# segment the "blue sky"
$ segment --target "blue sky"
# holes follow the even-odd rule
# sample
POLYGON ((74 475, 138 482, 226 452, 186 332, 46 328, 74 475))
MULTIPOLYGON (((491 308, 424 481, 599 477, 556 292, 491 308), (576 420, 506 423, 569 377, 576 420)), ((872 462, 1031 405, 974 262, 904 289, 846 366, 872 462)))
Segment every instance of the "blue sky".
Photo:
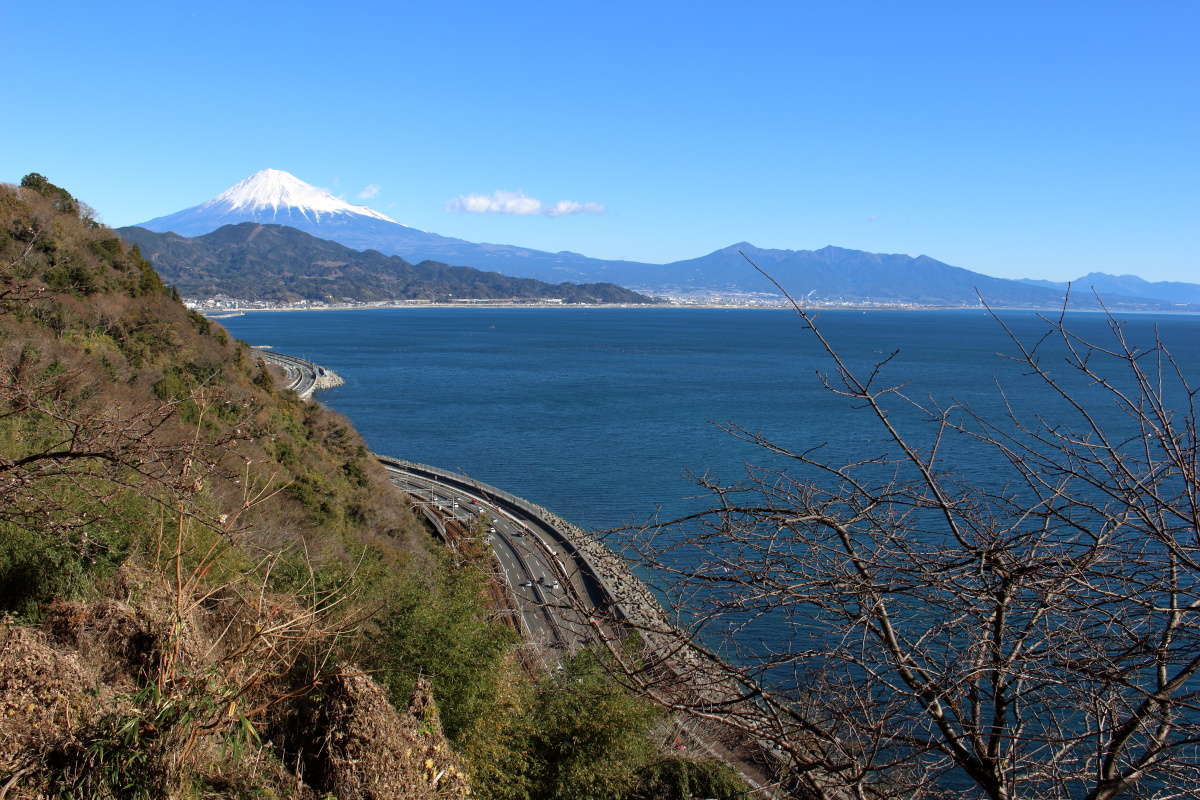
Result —
POLYGON ((275 167, 420 228, 463 238, 650 261, 690 258, 744 239, 763 247, 810 249, 830 244, 874 251, 924 254, 990 274, 1068 279, 1092 270, 1200 282, 1200 53, 1200 5, 1191 2, 1067 3, 615 3, 221 3, 6 3, 0 6, 0 84, 7 120, 0 132, 0 181, 38 170, 93 205, 109 225, 130 224, 197 204, 261 168, 275 167), (455 197, 521 192, 548 207, 560 201, 598 204, 606 210, 563 215, 472 213, 455 209, 455 197), (368 201, 358 197, 368 185, 379 189, 368 201))

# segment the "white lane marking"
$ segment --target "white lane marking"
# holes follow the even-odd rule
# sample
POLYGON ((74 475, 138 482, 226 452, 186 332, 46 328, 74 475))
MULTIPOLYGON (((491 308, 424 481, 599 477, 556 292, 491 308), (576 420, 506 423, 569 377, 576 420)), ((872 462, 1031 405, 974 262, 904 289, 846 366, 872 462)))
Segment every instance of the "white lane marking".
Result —
MULTIPOLYGON (((528 536, 537 538, 539 543, 546 546, 539 534, 507 512, 484 497, 458 488, 450 488, 436 482, 384 466, 406 484, 448 497, 453 502, 456 497, 472 499, 477 502, 463 504, 460 510, 466 518, 455 517, 468 524, 476 518, 474 512, 477 508, 481 513, 485 510, 505 518, 511 524, 528 536)), ((510 534, 503 537, 506 545, 514 551, 520 549, 523 555, 536 559, 538 568, 544 572, 542 576, 531 574, 526 575, 533 583, 532 589, 533 599, 525 601, 535 607, 523 612, 522 616, 532 614, 539 627, 548 627, 548 623, 537 612, 551 613, 548 599, 544 596, 538 579, 547 575, 555 575, 556 571, 549 566, 539 550, 520 546, 512 540, 519 537, 510 534)), ((563 628, 569 621, 564 617, 555 624, 563 628)), ((506 571, 505 576, 515 594, 516 589, 506 571)), ((498 549, 493 545, 494 552, 498 549)))

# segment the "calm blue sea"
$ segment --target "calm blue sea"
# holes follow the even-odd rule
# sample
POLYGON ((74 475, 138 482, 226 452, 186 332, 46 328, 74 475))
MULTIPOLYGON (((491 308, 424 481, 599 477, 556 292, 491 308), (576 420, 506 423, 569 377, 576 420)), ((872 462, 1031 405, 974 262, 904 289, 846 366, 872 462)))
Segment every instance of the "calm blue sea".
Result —
MULTIPOLYGON (((460 471, 544 505, 585 527, 604 530, 691 508, 697 491, 686 474, 703 472, 733 482, 744 476, 743 463, 779 464, 767 454, 720 431, 714 423, 734 423, 798 450, 827 442, 830 457, 856 458, 882 450, 878 434, 851 405, 822 388, 819 374, 832 368, 793 315, 784 311, 695 309, 481 309, 477 308, 255 313, 221 321, 236 337, 315 361, 340 373, 347 385, 319 394, 320 401, 347 416, 377 452, 460 471)), ((967 403, 988 416, 1000 416, 995 381, 1002 381, 1015 401, 1036 412, 1044 395, 999 353, 1014 351, 996 322, 980 311, 833 311, 820 314, 820 327, 850 361, 863 368, 899 349, 883 376, 917 399, 967 403)), ((1200 380, 1200 316, 1130 315, 1119 318, 1131 339, 1147 343, 1157 329, 1194 380, 1200 380)), ((1003 321, 1029 340, 1045 327, 1032 312, 1004 312, 1003 321)), ((1107 321, 1097 314, 1073 315, 1073 330, 1085 336, 1106 337, 1107 321)), ((966 457, 960 467, 962 477, 987 479, 989 464, 966 457)), ((920 433, 919 420, 903 412, 898 419, 920 433)))
MULTIPOLYGON (((827 459, 843 464, 887 451, 880 429, 851 404, 823 388, 820 376, 832 366, 794 316, 782 311, 654 309, 407 309, 397 310, 252 314, 222 321, 237 337, 315 361, 340 373, 348 384, 320 395, 320 401, 348 416, 377 452, 457 470, 542 504, 585 527, 608 529, 701 508, 700 493, 686 475, 690 470, 733 483, 745 478, 744 462, 787 467, 786 461, 722 432, 714 423, 734 423, 797 450, 825 444, 827 459)), ((998 385, 1016 410, 1062 420, 1063 410, 1039 384, 1001 354, 1015 351, 996 321, 978 311, 866 312, 839 311, 820 314, 819 325, 841 353, 863 373, 896 350, 879 385, 901 383, 906 396, 923 403, 963 403, 994 421, 1004 416, 998 385)), ((1118 319, 1131 342, 1147 344, 1160 334, 1192 381, 1200 383, 1200 317, 1132 315, 1118 319)), ((803 650, 824 634, 811 619, 769 615, 750 620, 735 633, 741 653, 803 650)), ((988 450, 963 446, 951 453, 952 474, 972 485, 995 489, 1009 474, 988 450)), ((1031 312, 1004 312, 1002 322, 1031 344, 1047 326, 1031 312)), ((1111 343, 1107 319, 1083 312, 1070 318, 1075 334, 1111 343)), ((1085 399, 1094 389, 1068 376, 1061 346, 1047 341, 1044 362, 1085 399)), ((928 440, 928 426, 917 412, 898 407, 891 419, 917 442, 928 440)), ((1120 428, 1123 415, 1109 403, 1097 412, 1104 425, 1120 428)), ((948 776, 946 787, 969 790, 960 777, 948 776)), ((793 677, 782 669, 767 676, 785 684, 793 677)))

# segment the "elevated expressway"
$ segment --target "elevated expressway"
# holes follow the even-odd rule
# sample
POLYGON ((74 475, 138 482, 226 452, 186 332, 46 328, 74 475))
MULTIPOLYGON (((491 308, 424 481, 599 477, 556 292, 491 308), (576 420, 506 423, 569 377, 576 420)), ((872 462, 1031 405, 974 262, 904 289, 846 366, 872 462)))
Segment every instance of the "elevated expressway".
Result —
POLYGON ((384 457, 377 457, 388 472, 393 483, 416 499, 427 517, 437 527, 437 517, 449 517, 476 535, 486 537, 499 565, 509 592, 519 611, 527 640, 539 649, 544 661, 557 660, 550 650, 571 650, 591 640, 595 630, 590 620, 579 613, 577 598, 596 596, 596 585, 572 558, 565 548, 546 535, 547 524, 516 503, 507 500, 499 489, 427 466, 384 457))
POLYGON ((286 388, 291 390, 304 399, 311 399, 314 391, 343 384, 343 380, 331 371, 300 358, 264 349, 260 347, 253 348, 261 359, 266 362, 282 368, 285 374, 286 388))

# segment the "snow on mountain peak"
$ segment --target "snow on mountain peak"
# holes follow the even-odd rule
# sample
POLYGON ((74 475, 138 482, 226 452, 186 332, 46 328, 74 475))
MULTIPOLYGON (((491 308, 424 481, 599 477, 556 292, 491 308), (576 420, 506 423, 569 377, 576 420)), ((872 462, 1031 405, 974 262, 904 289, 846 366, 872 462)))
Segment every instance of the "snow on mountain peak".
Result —
POLYGON ((283 209, 293 209, 317 223, 324 214, 354 214, 392 222, 396 221, 368 207, 350 204, 317 187, 311 185, 282 170, 264 169, 238 183, 201 206, 203 208, 222 207, 229 211, 264 211, 270 208, 274 214, 283 209))

